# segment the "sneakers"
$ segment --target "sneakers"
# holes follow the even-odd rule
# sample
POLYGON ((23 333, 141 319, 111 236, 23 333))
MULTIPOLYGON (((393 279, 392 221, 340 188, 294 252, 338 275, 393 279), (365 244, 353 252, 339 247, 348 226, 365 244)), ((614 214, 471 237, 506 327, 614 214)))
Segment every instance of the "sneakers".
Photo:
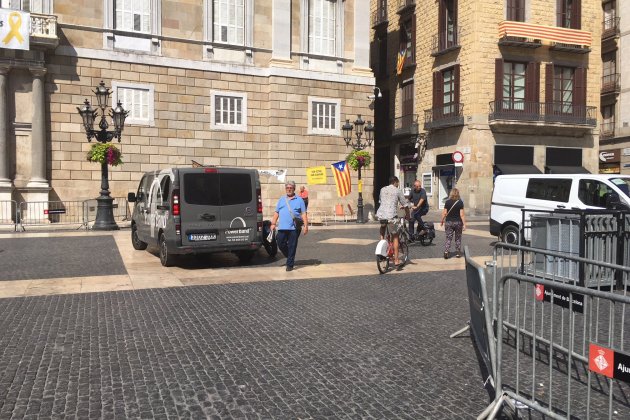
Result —
POLYGON ((286 271, 288 272, 293 271, 294 268, 291 266, 286 266, 286 271))
POLYGON ((456 258, 460 258, 461 256, 461 255, 460 251, 457 251, 456 254, 456 258))
POLYGON ((444 252, 444 259, 448 259, 449 258, 449 254, 448 252, 444 252))

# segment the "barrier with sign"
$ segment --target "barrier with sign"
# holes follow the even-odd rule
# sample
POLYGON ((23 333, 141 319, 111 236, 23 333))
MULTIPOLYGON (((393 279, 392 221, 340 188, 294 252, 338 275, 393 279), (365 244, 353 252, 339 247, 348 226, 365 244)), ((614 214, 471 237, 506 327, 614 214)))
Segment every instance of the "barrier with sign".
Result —
MULTIPOLYGON (((129 208, 129 204, 126 197, 114 197, 112 203, 114 219, 117 222, 130 220, 131 212, 129 208)), ((85 200, 85 223, 86 227, 89 227, 91 223, 96 220, 97 204, 98 206, 97 199, 85 200)))
POLYGON ((84 205, 84 201, 42 201, 40 202, 22 202, 19 204, 20 214, 20 225, 23 231, 30 226, 55 225, 76 225, 80 228, 85 226, 84 205))
MULTIPOLYGON (((630 298, 627 287, 618 292, 603 283, 595 291, 554 275, 557 270, 547 268, 564 264, 576 264, 594 273, 612 273, 627 286, 630 275, 630 267, 568 255, 560 252, 500 243, 495 247, 494 260, 490 266, 493 273, 490 289, 491 301, 487 303, 492 309, 494 330, 487 328, 487 343, 496 343, 495 381, 497 390, 495 400, 478 418, 493 418, 507 406, 514 410, 524 407, 554 418, 613 417, 628 417, 630 413, 630 358, 630 333, 626 319, 630 314, 630 298), (541 260, 546 262, 547 266, 537 264, 541 260)), ((471 302, 471 321, 475 316, 475 305, 471 302)), ((467 277, 479 277, 474 272, 467 270, 467 277)))
POLYGON ((18 208, 16 201, 9 200, 7 201, 0 201, 0 227, 10 228, 17 231, 17 224, 18 218, 17 214, 18 208))
POLYGON ((499 280, 497 305, 496 398, 478 418, 494 418, 508 406, 513 411, 526 408, 555 419, 586 418, 627 418, 630 414, 630 358, 630 334, 627 330, 626 314, 630 303, 630 297, 625 294, 607 292, 520 274, 507 274, 499 280), (549 300, 539 298, 539 289, 551 290, 549 300), (582 310, 577 310, 575 301, 582 301, 582 310), (515 323, 507 322, 508 317, 513 317, 515 323))

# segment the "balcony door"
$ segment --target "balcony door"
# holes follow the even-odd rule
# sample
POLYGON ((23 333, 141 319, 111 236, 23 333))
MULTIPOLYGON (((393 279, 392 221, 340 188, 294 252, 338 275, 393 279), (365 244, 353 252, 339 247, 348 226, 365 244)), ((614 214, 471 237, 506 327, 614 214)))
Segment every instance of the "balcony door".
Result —
POLYGON ((439 32, 438 37, 439 49, 440 51, 459 45, 457 37, 457 0, 439 0, 439 8, 438 6, 439 13, 438 30, 439 32))
POLYGON ((402 115, 401 128, 405 129, 410 128, 414 120, 414 84, 412 80, 411 82, 406 84, 402 86, 401 91, 401 107, 402 115))
POLYGON ((557 117, 561 122, 568 118, 567 122, 574 120, 568 117, 575 117, 582 119, 586 117, 586 69, 581 67, 574 67, 556 66, 548 63, 546 71, 546 112, 547 116, 552 118, 557 117))
POLYGON ((46 14, 51 14, 52 12, 50 2, 49 0, 2 0, 0 3, 1 8, 6 8, 22 10, 35 13, 46 14))
POLYGON ((503 59, 497 59, 495 65, 495 95, 494 112, 505 114, 509 117, 531 119, 535 119, 540 112, 539 107, 540 65, 536 62, 525 63, 521 62, 504 61, 503 59))
POLYGON ((459 115, 460 89, 460 65, 454 66, 434 73, 433 80, 433 99, 432 120, 437 121, 447 117, 459 115))
POLYGON ((581 0, 557 0, 557 7, 556 11, 557 15, 557 26, 565 28, 577 29, 581 29, 581 0))
POLYGON ((506 20, 512 21, 525 22, 525 0, 507 0, 506 11, 506 20))

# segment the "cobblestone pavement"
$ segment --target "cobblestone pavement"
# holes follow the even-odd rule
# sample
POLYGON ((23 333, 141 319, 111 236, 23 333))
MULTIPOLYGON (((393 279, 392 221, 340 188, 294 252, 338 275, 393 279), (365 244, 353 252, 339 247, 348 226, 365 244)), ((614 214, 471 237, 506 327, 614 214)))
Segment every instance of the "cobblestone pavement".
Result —
POLYGON ((475 417, 488 403, 470 337, 451 339, 447 335, 463 326, 468 318, 465 280, 462 271, 412 275, 351 277, 340 279, 233 284, 4 299, 0 300, 0 418, 371 418, 446 419, 475 417))
POLYGON ((97 276, 127 274, 124 265, 112 236, 106 235, 84 237, 48 237, 0 238, 0 281, 83 276, 97 276))

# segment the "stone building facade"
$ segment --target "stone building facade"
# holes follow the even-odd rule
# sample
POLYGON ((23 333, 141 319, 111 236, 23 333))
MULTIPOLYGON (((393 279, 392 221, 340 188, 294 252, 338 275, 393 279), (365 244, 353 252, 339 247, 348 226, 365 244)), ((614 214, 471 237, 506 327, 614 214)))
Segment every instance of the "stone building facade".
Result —
MULTIPOLYGON (((329 168, 327 184, 310 186, 310 208, 330 213, 336 203, 356 203, 356 181, 351 195, 338 199, 329 164, 345 159, 348 152, 341 130, 344 121, 361 114, 365 120, 372 120, 368 96, 373 92, 374 80, 369 64, 369 0, 194 0, 174 1, 54 0, 30 1, 2 0, 0 7, 30 12, 31 30, 29 50, 0 49, 0 201, 71 201, 97 197, 100 183, 100 165, 85 160, 89 145, 77 109, 87 97, 93 105, 97 103, 93 91, 101 80, 113 90, 110 105, 120 100, 129 113, 119 146, 122 151, 124 164, 110 169, 110 187, 113 197, 124 197, 135 189, 143 172, 173 166, 190 166, 193 160, 204 165, 235 166, 268 170, 287 169, 287 178, 305 185, 307 167, 324 165, 329 168)), ((285 192, 281 180, 261 174, 265 218, 269 217, 278 196, 285 192)), ((372 170, 368 169, 363 182, 367 209, 371 208, 372 170)))
POLYGON ((601 59, 602 7, 600 0, 551 1, 547 0, 481 0, 472 2, 460 0, 377 0, 372 2, 372 61, 377 85, 382 93, 381 103, 376 102, 376 132, 377 164, 375 178, 376 189, 383 184, 388 172, 397 173, 408 185, 416 178, 423 179, 432 208, 441 208, 451 187, 458 186, 470 213, 486 214, 489 210, 494 177, 501 173, 597 172, 599 137, 597 128, 602 68, 601 59), (455 151, 461 152, 463 159, 461 166, 452 161, 455 151), (386 121, 390 122, 388 129, 377 131, 386 121))
POLYGON ((630 7, 621 0, 607 0, 602 2, 603 18, 603 30, 601 40, 601 53, 603 69, 600 112, 602 120, 600 138, 599 173, 611 173, 630 174, 630 72, 623 71, 630 58, 630 7))

